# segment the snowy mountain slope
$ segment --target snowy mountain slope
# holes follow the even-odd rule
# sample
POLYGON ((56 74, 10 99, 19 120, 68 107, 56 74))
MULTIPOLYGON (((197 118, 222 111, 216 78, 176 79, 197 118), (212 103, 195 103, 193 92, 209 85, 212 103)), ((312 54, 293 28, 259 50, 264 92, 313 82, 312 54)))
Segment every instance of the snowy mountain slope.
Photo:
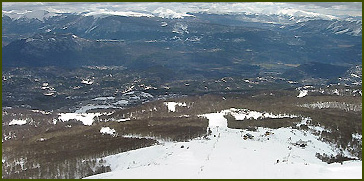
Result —
MULTIPOLYGON (((4 66, 33 66, 62 65, 67 66, 77 62, 80 66, 109 64, 122 65, 128 67, 144 67, 139 65, 154 63, 161 66, 180 67, 201 63, 204 71, 207 64, 212 65, 218 64, 236 67, 249 65, 282 63, 287 64, 301 64, 311 62, 318 62, 344 65, 356 63, 361 59, 361 31, 362 26, 361 17, 343 18, 327 18, 299 11, 282 11, 278 13, 250 13, 242 11, 230 13, 226 12, 200 12, 176 11, 169 8, 157 8, 148 16, 141 15, 144 11, 119 11, 101 12, 102 16, 92 11, 75 13, 54 13, 47 11, 3 11, 2 21, 3 53, 4 66), (67 35, 68 39, 59 39, 67 35), (69 35, 75 35, 79 38, 73 38, 69 35), (70 63, 64 60, 73 60, 70 63), (46 38, 38 38, 42 36, 46 38)), ((240 68, 236 68, 236 70, 240 73, 240 68)))
POLYGON ((47 19, 55 16, 59 16, 63 13, 56 13, 43 10, 31 10, 23 12, 9 11, 2 10, 2 17, 7 16, 14 20, 25 19, 35 19, 43 22, 47 19))
POLYGON ((298 21, 294 23, 292 23, 288 25, 288 29, 294 30, 298 32, 311 33, 321 33, 330 35, 347 35, 356 37, 357 36, 362 36, 362 20, 357 20, 347 19, 339 20, 335 19, 333 20, 315 19, 311 19, 313 20, 302 21, 298 21))
MULTIPOLYGON (((95 12, 63 13, 48 12, 43 10, 22 12, 6 11, 2 11, 3 27, 3 35, 11 36, 11 33, 17 32, 22 35, 28 33, 61 32, 73 33, 83 37, 96 38, 100 37, 99 33, 109 33, 113 31, 113 26, 117 26, 121 24, 114 21, 116 17, 132 20, 134 18, 148 22, 158 22, 165 21, 173 23, 176 22, 185 22, 198 21, 206 23, 212 23, 221 25, 236 26, 251 26, 259 28, 265 28, 269 29, 273 28, 277 30, 282 29, 306 31, 311 30, 326 32, 337 35, 344 34, 352 36, 361 36, 362 28, 362 21, 361 17, 332 18, 322 17, 317 15, 281 13, 275 14, 254 13, 242 12, 229 13, 185 12, 176 12, 170 9, 164 8, 159 8, 151 12, 145 13, 129 11, 95 12), (109 24, 108 30, 101 26, 111 20, 115 24, 109 24), (101 30, 102 32, 95 32, 95 28, 101 30), (15 28, 22 27, 21 30, 15 28)), ((162 32, 169 27, 164 25, 158 30, 162 32)), ((153 24, 149 24, 147 29, 154 29, 153 24)), ((134 21, 138 23, 138 20, 133 20, 134 21)))
POLYGON ((332 11, 343 8, 327 4, 315 5, 314 9, 326 7, 324 11, 315 11, 305 6, 299 9, 284 3, 167 3, 104 3, 10 3, 3 3, 2 19, 3 75, 3 133, 2 174, 3 179, 44 178, 82 178, 95 175, 89 178, 361 178, 362 142, 362 68, 362 30, 361 3, 351 4, 351 9, 360 9, 360 13, 345 14, 332 11), (332 13, 323 13, 330 8, 332 13))
POLYGON ((212 132, 208 139, 197 138, 189 142, 165 142, 158 145, 122 153, 106 157, 106 163, 110 164, 111 172, 96 175, 86 178, 93 179, 108 178, 106 179, 125 178, 204 178, 253 178, 362 178, 362 161, 349 161, 341 165, 337 163, 333 164, 324 163, 315 156, 316 153, 334 154, 332 147, 328 144, 321 141, 309 131, 302 131, 286 128, 272 129, 260 128, 256 131, 250 131, 228 128, 224 116, 225 112, 205 114, 209 121, 209 127, 212 132), (304 148, 293 144, 300 141, 307 141, 307 146, 304 148), (254 136, 252 139, 243 140, 243 135, 248 133, 254 136))
POLYGON ((112 15, 116 13, 124 14, 122 16, 152 16, 168 18, 182 18, 191 14, 199 13, 218 14, 236 14, 243 13, 252 15, 257 14, 266 15, 270 16, 275 15, 310 18, 333 19, 344 18, 348 16, 361 16, 361 3, 342 2, 340 3, 306 3, 250 2, 232 2, 226 3, 222 2, 212 3, 195 3, 173 2, 168 3, 156 2, 148 3, 144 2, 138 3, 107 3, 97 2, 93 3, 89 2, 69 3, 56 3, 52 2, 48 3, 14 3, 8 2, 3 4, 3 14, 20 14, 25 15, 35 11, 45 10, 60 13, 70 13, 100 15, 112 15))
POLYGON ((248 65, 282 64, 302 64, 310 62, 317 62, 333 64, 358 64, 361 59, 361 38, 357 36, 351 36, 344 34, 335 34, 326 28, 328 24, 320 26, 320 22, 313 21, 305 22, 305 26, 295 26, 279 29, 280 25, 269 26, 265 23, 257 23, 253 25, 246 21, 235 20, 228 15, 204 15, 180 19, 168 19, 140 17, 130 17, 112 16, 100 19, 78 15, 65 15, 51 18, 44 23, 38 21, 24 22, 19 20, 13 21, 4 17, 3 26, 3 62, 5 66, 44 66, 61 65, 65 66, 112 65, 122 65, 129 68, 137 68, 149 66, 153 64, 157 66, 180 67, 191 66, 196 68, 196 64, 205 70, 209 67, 234 66, 233 70, 240 74, 242 68, 248 65), (73 38, 69 35, 75 35, 79 38, 73 38), (70 37, 65 40, 61 37, 70 37), (38 38, 42 36, 46 38, 38 38))

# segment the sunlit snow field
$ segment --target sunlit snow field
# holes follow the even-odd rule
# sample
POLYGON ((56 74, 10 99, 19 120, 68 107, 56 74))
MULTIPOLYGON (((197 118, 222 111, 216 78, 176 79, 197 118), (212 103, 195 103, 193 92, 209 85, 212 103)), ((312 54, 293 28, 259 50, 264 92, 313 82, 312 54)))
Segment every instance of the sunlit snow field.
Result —
MULTIPOLYGON (((347 161, 342 164, 338 163, 328 164, 318 159, 315 155, 317 153, 335 154, 335 151, 333 146, 321 141, 309 131, 304 131, 287 128, 271 129, 259 127, 257 131, 249 131, 237 129, 231 129, 227 127, 227 121, 223 116, 234 109, 201 115, 209 119, 209 127, 212 132, 208 139, 200 138, 194 139, 188 142, 171 142, 165 141, 153 146, 130 151, 105 157, 106 162, 110 165, 112 171, 107 173, 86 177, 91 179, 140 178, 250 178, 362 178, 362 161, 347 161), (300 140, 307 141, 307 146, 304 148, 294 145, 300 140), (242 139, 248 133, 254 136, 252 139, 242 139)), ((250 115, 251 118, 257 115, 250 115)))

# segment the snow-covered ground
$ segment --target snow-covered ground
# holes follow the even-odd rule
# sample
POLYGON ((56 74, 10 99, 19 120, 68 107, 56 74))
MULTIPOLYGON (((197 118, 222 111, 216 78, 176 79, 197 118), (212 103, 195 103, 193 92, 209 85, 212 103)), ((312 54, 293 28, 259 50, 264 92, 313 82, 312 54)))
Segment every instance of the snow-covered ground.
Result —
POLYGON ((310 132, 287 128, 272 129, 264 128, 260 128, 256 131, 249 131, 237 129, 231 129, 227 127, 227 121, 224 117, 225 111, 218 113, 213 113, 202 115, 209 119, 209 127, 212 132, 208 139, 200 138, 195 139, 188 142, 161 142, 160 144, 105 157, 106 162, 110 165, 112 171, 105 173, 88 177, 92 179, 139 178, 248 178, 362 178, 362 161, 348 161, 341 164, 337 163, 331 164, 324 163, 314 155, 317 153, 335 154, 334 148, 330 145, 321 141, 314 135, 310 132), (294 144, 300 140, 307 143, 307 146, 303 148, 294 144), (248 133, 253 135, 253 138, 244 140, 243 136, 248 133))
POLYGON ((9 124, 9 126, 14 125, 23 125, 27 123, 27 120, 19 119, 13 119, 9 124))
POLYGON ((85 125, 89 125, 88 126, 92 125, 95 120, 94 118, 95 118, 101 115, 101 113, 60 113, 58 119, 54 119, 53 122, 53 124, 56 124, 58 120, 59 121, 66 122, 71 120, 75 120, 80 121, 85 125))
POLYGON ((260 119, 268 118, 275 119, 288 118, 292 118, 299 117, 296 115, 281 114, 275 115, 271 113, 263 112, 253 111, 246 109, 242 109, 230 108, 230 109, 222 111, 222 113, 226 114, 230 114, 235 117, 236 120, 255 119, 255 120, 260 119))
POLYGON ((168 109, 169 112, 175 112, 176 110, 176 106, 182 106, 186 107, 187 106, 186 103, 182 103, 172 102, 165 102, 164 105, 166 105, 168 109))
POLYGON ((109 127, 103 127, 100 129, 100 133, 103 134, 115 135, 116 132, 115 129, 113 129, 109 127))
MULTIPOLYGON (((67 122, 71 120, 74 120, 79 121, 83 123, 83 125, 90 126, 97 120, 99 120, 99 117, 103 115, 109 115, 113 113, 114 112, 106 113, 80 113, 74 112, 76 113, 60 113, 58 114, 58 118, 54 119, 53 120, 53 124, 57 124, 58 121, 67 122)), ((122 118, 114 121, 121 122, 128 121, 131 119, 129 118, 122 118)))
POLYGON ((297 97, 299 98, 304 97, 308 95, 308 90, 301 90, 298 96, 297 97))

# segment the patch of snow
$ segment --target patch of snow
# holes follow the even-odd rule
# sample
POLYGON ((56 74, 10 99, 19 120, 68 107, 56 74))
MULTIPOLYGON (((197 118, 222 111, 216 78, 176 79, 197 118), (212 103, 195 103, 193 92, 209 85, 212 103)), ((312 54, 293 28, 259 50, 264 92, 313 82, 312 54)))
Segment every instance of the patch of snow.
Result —
POLYGON ((359 27, 353 30, 352 31, 352 35, 357 36, 361 36, 362 32, 362 27, 359 27))
POLYGON ((131 98, 129 99, 140 100, 140 97, 135 95, 128 98, 131 98))
POLYGON ((337 90, 339 89, 335 89, 333 92, 333 94, 340 95, 339 91, 337 90))
POLYGON ((287 83, 293 84, 297 84, 299 82, 291 81, 290 80, 286 82, 289 82, 287 83))
POLYGON ((358 133, 354 133, 356 134, 352 134, 352 138, 360 140, 362 140, 362 135, 358 133))
POLYGON ((309 117, 303 117, 301 121, 301 122, 296 125, 298 127, 302 125, 308 125, 310 122, 311 121, 313 120, 309 117))
POLYGON ((140 134, 129 134, 121 136, 124 138, 130 138, 145 139, 150 139, 157 140, 157 141, 162 143, 167 142, 172 142, 172 140, 171 139, 167 139, 159 137, 151 136, 144 136, 140 134))
POLYGON ((191 116, 189 115, 182 115, 178 117, 186 117, 186 118, 191 116))
POLYGON ((195 42, 199 42, 200 41, 202 37, 192 36, 194 37, 189 37, 184 40, 186 41, 195 42))
POLYGON ((156 9, 152 12, 155 16, 157 16, 162 18, 171 19, 183 19, 185 17, 195 17, 192 15, 188 14, 184 12, 177 12, 167 8, 160 7, 156 9))
POLYGON ((16 132, 10 132, 12 131, 8 132, 7 136, 6 134, 3 134, 4 139, 2 139, 2 142, 12 139, 17 137, 15 133, 16 132))
POLYGON ((320 109, 325 109, 334 108, 343 110, 348 111, 354 111, 358 112, 359 110, 361 113, 362 109, 362 105, 351 104, 342 102, 318 102, 314 103, 306 104, 299 105, 299 107, 303 107, 313 109, 317 108, 320 109))
POLYGON ((361 78, 361 77, 353 73, 351 75, 352 77, 361 78))
POLYGON ((221 115, 225 115, 225 113, 223 112, 221 113, 212 113, 201 115, 205 117, 209 120, 209 124, 208 127, 211 128, 216 128, 214 127, 222 129, 227 128, 227 121, 224 117, 222 120, 221 115))
POLYGON ((104 109, 113 108, 113 106, 103 105, 96 105, 88 104, 90 105, 83 106, 74 112, 77 113, 85 113, 89 110, 98 109, 104 109))
POLYGON ((27 122, 27 120, 21 119, 13 119, 9 124, 9 126, 16 125, 25 125, 27 122))
POLYGON ((98 27, 99 26, 94 26, 89 29, 85 31, 85 33, 89 33, 94 30, 94 29, 98 27))
POLYGON ((175 33, 183 35, 184 33, 189 34, 188 27, 188 25, 180 23, 176 23, 173 28, 172 32, 175 33))
POLYGON ((87 16, 101 17, 113 15, 119 16, 132 17, 154 17, 154 15, 146 13, 143 13, 131 11, 115 11, 103 9, 100 9, 99 12, 90 12, 84 15, 87 16))
POLYGON ((307 127, 316 132, 322 133, 324 131, 331 133, 331 130, 329 130, 323 127, 319 126, 309 126, 307 127))
POLYGON ((24 168, 26 160, 27 159, 21 158, 14 161, 15 166, 16 165, 19 165, 20 166, 22 170, 26 170, 25 166, 24 168))
POLYGON ((161 22, 161 27, 165 27, 169 24, 167 22, 161 22))
POLYGON ((136 92, 132 91, 130 92, 128 92, 122 95, 132 95, 136 92))
POLYGON ((121 122, 130 121, 132 119, 128 118, 123 118, 115 120, 117 122, 121 122))
POLYGON ((329 130, 323 127, 319 126, 314 126, 310 125, 310 123, 312 120, 312 118, 308 117, 302 117, 301 122, 296 124, 297 127, 300 127, 302 125, 306 125, 309 129, 310 132, 314 132, 323 133, 321 132, 325 131, 329 133, 331 133, 331 130, 329 130))
POLYGON ((56 92, 54 91, 51 91, 43 93, 43 95, 47 96, 51 96, 55 95, 56 92))
POLYGON ((169 112, 175 112, 176 110, 176 106, 181 106, 185 107, 187 106, 186 103, 169 102, 164 102, 164 105, 166 105, 168 109, 169 112))
POLYGON ((298 96, 296 97, 300 98, 308 95, 308 90, 301 90, 298 96))
POLYGON ((120 100, 114 103, 112 104, 115 105, 127 105, 129 102, 126 100, 120 100))
POLYGON ((142 97, 149 98, 153 98, 153 95, 149 94, 150 93, 141 92, 140 95, 142 97))
POLYGON ((149 40, 145 41, 145 43, 154 43, 159 41, 157 40, 149 40))
POLYGON ((40 110, 31 110, 32 112, 39 113, 47 115, 51 114, 51 112, 40 110))
POLYGON ((91 85, 93 84, 93 81, 91 80, 82 80, 81 82, 82 84, 91 85))
POLYGON ((116 133, 115 129, 111 129, 110 127, 103 127, 100 129, 100 133, 102 134, 106 134, 113 135, 113 137, 116 133))
POLYGON ((114 97, 110 97, 112 96, 108 97, 98 97, 91 100, 100 101, 113 100, 116 98, 114 97))
MULTIPOLYGON (((101 115, 101 113, 60 113, 58 119, 59 120, 63 122, 67 122, 71 120, 81 121, 83 124, 88 126, 92 125, 95 120, 95 118, 101 115)), ((55 124, 57 123, 57 119, 56 121, 55 119, 53 123, 55 124)))
POLYGON ((345 33, 349 31, 349 28, 336 32, 334 33, 336 34, 341 34, 345 33))
POLYGON ((275 115, 271 113, 263 112, 253 111, 246 109, 242 109, 230 108, 232 109, 222 111, 225 115, 229 114, 233 116, 236 120, 255 119, 255 120, 259 119, 270 118, 274 119, 289 118, 294 118, 299 116, 294 115, 282 114, 275 115))
POLYGON ((36 39, 31 38, 27 38, 25 41, 26 43, 34 41, 36 39))
POLYGON ((311 85, 307 85, 303 86, 304 90, 305 89, 315 88, 311 85))

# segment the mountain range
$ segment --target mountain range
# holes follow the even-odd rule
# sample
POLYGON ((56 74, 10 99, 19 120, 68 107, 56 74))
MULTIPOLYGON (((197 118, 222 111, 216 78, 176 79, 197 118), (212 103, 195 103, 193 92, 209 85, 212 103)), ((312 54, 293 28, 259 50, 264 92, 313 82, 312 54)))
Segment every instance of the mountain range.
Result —
POLYGON ((48 178, 233 178, 362 178, 362 29, 361 12, 353 11, 358 17, 341 16, 342 12, 334 13, 311 10, 319 7, 335 10, 361 9, 361 3, 309 3, 193 3, 66 3, 28 2, 16 3, 7 2, 3 4, 2 27, 2 179, 48 178), (57 10, 52 12, 37 9, 57 10))
POLYGON ((52 13, 45 11, 38 11, 19 16, 3 13, 2 22, 3 66, 8 67, 28 66, 32 67, 47 66, 78 67, 92 65, 120 65, 136 70, 159 66, 183 71, 188 70, 205 72, 211 69, 226 69, 236 72, 247 70, 251 73, 257 73, 263 71, 273 71, 284 72, 294 66, 316 62, 349 68, 361 63, 362 55, 362 25, 361 18, 355 17, 349 17, 342 19, 330 19, 318 17, 237 13, 233 14, 213 14, 201 13, 187 14, 178 18, 178 16, 155 17, 147 16, 105 15, 91 16, 84 13, 75 14, 69 13, 52 13))

